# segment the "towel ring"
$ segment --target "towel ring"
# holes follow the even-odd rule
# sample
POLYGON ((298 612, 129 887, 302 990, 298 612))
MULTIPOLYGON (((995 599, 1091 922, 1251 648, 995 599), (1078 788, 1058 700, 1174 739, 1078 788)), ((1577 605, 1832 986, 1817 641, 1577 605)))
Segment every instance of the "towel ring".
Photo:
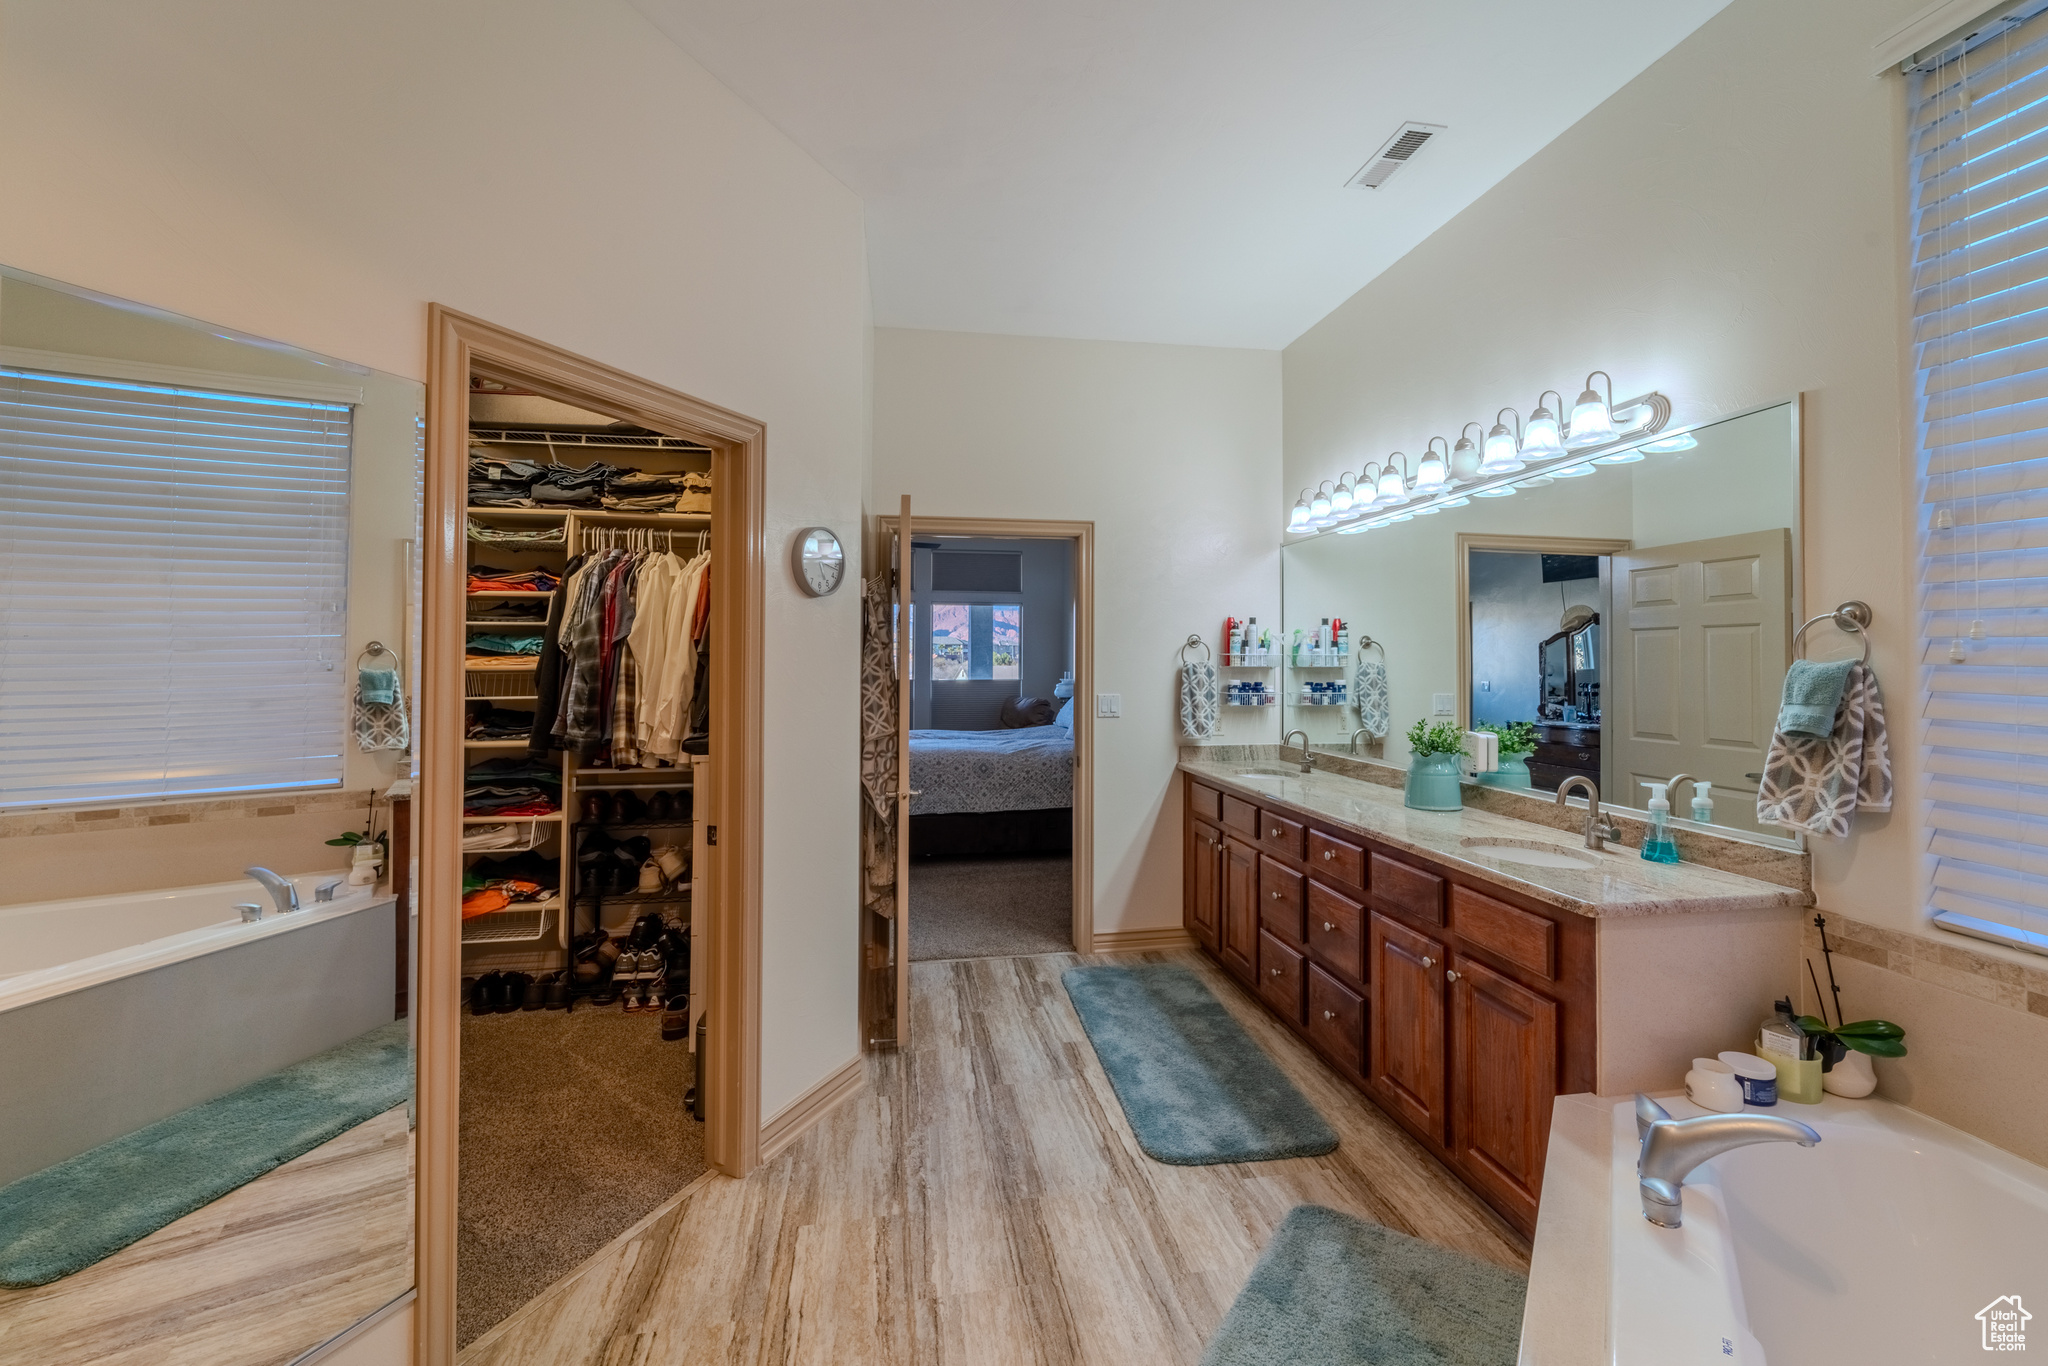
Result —
POLYGON ((1868 604, 1857 600, 1851 600, 1838 606, 1834 611, 1813 617, 1800 626, 1793 637, 1792 652, 1795 659, 1801 658, 1800 651, 1802 639, 1809 628, 1823 621, 1832 621, 1839 630, 1857 637, 1861 646, 1863 663, 1869 663, 1870 649, 1867 629, 1872 621, 1872 612, 1868 604))
POLYGON ((1187 664, 1186 653, 1190 648, 1198 646, 1204 651, 1204 662, 1213 659, 1213 654, 1208 645, 1197 633, 1191 633, 1178 652, 1178 657, 1183 665, 1187 664))
POLYGON ((394 662, 394 668, 399 664, 399 657, 396 652, 383 645, 380 641, 373 640, 368 642, 357 658, 356 663, 359 668, 368 659, 377 656, 388 655, 394 662))
POLYGON ((1386 652, 1383 643, 1367 635, 1362 635, 1359 639, 1359 646, 1360 652, 1367 648, 1374 648, 1380 650, 1382 664, 1386 663, 1386 652))

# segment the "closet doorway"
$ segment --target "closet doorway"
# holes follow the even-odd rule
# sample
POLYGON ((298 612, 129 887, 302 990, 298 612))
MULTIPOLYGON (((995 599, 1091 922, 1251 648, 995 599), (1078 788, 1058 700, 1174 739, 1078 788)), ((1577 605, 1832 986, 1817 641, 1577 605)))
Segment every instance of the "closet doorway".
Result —
POLYGON ((742 1177, 759 1159, 758 1107, 763 437, 760 423, 437 306, 431 311, 422 778, 417 1361, 439 1364, 709 1170, 742 1177))

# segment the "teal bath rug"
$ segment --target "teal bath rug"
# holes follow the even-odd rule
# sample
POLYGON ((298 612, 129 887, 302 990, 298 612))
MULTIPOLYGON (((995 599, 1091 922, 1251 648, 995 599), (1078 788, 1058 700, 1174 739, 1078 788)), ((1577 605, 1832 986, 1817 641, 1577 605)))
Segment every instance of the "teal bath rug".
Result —
POLYGON ((1204 1165, 1322 1155, 1336 1149, 1338 1136, 1192 972, 1169 964, 1079 966, 1066 971, 1061 978, 1144 1153, 1156 1160, 1175 1165, 1204 1165))
POLYGON ((326 1052, 0 1187, 0 1288, 41 1286, 83 1269, 411 1097, 412 1071, 407 1022, 399 1019, 326 1052))
POLYGON ((1527 1280, 1516 1273, 1326 1208, 1305 1204, 1294 1208, 1276 1231, 1202 1358, 1202 1366, 1511 1366, 1516 1361, 1527 1280))

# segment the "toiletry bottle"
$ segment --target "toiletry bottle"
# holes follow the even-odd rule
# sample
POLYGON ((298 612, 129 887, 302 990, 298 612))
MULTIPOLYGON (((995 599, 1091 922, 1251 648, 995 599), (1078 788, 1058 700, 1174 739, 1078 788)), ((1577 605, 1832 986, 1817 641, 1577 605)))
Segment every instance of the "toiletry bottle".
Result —
POLYGON ((1642 859, 1675 865, 1681 860, 1669 826, 1670 805, 1667 796, 1666 783, 1646 783, 1641 784, 1650 789, 1651 795, 1647 807, 1649 818, 1641 853, 1642 859))
POLYGON ((1818 1104, 1823 1094, 1821 1063, 1812 1038, 1797 1024, 1788 998, 1779 1000, 1777 1013, 1761 1024, 1758 1045, 1758 1053, 1777 1069, 1779 1099, 1804 1104, 1818 1104))
POLYGON ((1691 818, 1695 823, 1713 824, 1713 804, 1711 796, 1711 785, 1702 780, 1694 782, 1692 787, 1691 818))

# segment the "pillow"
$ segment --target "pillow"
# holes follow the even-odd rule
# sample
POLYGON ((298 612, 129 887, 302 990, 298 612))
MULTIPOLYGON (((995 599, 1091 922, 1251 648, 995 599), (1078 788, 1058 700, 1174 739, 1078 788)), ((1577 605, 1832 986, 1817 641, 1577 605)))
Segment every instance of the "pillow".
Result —
POLYGON ((1053 705, 1051 701, 1035 697, 1019 697, 1005 700, 1000 707, 999 720, 1004 728, 1027 728, 1051 724, 1053 717, 1053 705))
POLYGON ((1070 697, 1059 710, 1054 723, 1070 731, 1073 727, 1073 701, 1070 697))

